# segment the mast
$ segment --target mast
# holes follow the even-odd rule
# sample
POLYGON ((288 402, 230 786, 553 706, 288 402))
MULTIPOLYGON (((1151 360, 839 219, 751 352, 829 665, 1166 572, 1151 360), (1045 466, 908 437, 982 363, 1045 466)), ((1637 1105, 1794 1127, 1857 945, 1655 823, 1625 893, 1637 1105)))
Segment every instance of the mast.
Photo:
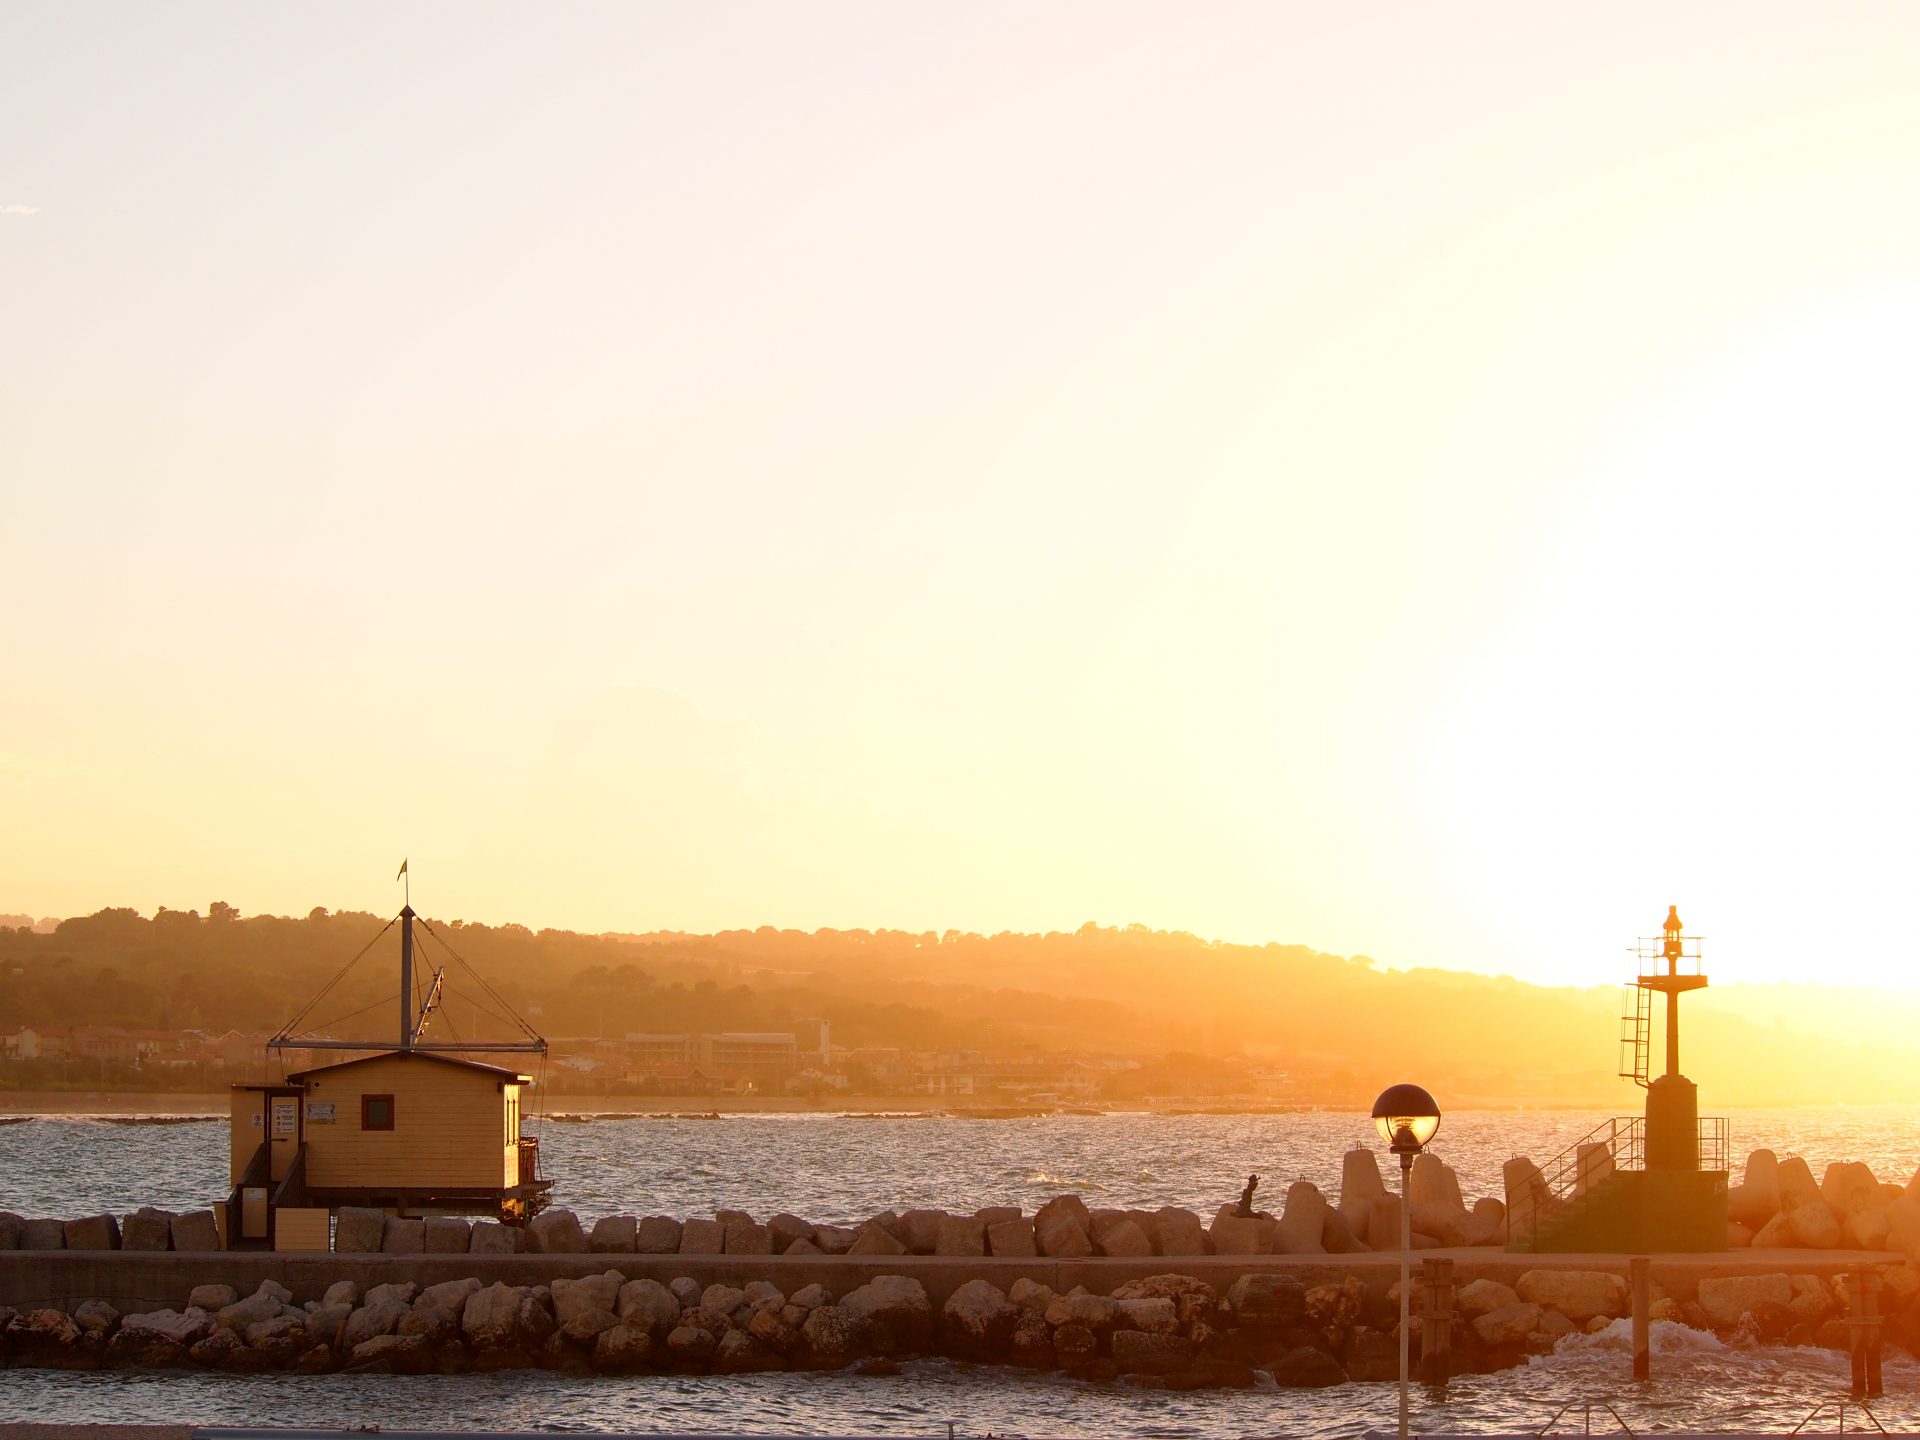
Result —
POLYGON ((414 1021, 412 996, 413 982, 413 923, 415 913, 408 903, 402 911, 399 1017, 399 1049, 412 1050, 414 1043, 414 1021))

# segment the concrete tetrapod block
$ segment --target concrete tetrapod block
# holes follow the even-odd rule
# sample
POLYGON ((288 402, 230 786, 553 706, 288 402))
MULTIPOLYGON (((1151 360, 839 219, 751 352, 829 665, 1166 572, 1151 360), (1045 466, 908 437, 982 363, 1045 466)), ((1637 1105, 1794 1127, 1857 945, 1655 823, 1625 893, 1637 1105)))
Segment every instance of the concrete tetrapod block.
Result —
POLYGON ((611 1215, 596 1220, 588 1235, 587 1248, 591 1253, 634 1253, 638 1223, 633 1215, 611 1215))
POLYGON ((516 1227, 505 1225, 498 1221, 483 1221, 474 1223, 471 1230, 469 1252, 473 1254, 510 1254, 521 1253, 524 1248, 524 1232, 516 1227))
POLYGON ((202 1253, 216 1252, 221 1249, 216 1221, 211 1210, 203 1209, 178 1214, 170 1221, 172 1248, 175 1252, 202 1253))
POLYGON ((634 1250, 642 1254, 668 1254, 681 1253, 682 1223, 676 1218, 660 1216, 649 1216, 641 1219, 636 1226, 634 1250))
POLYGON ((1038 1253, 1032 1225, 1023 1219, 1018 1218, 987 1226, 987 1239, 990 1252, 995 1258, 1033 1258, 1038 1253))
POLYGON ((143 1207, 136 1212, 125 1217, 121 1223, 121 1248, 128 1251, 163 1252, 171 1249, 171 1228, 173 1217, 170 1213, 148 1207, 143 1207))
POLYGON ((420 1254, 425 1252, 425 1222, 423 1218, 388 1217, 383 1227, 381 1251, 390 1254, 420 1254))
POLYGON ((114 1216, 102 1214, 66 1221, 64 1237, 66 1250, 117 1251, 120 1247, 120 1234, 118 1222, 114 1216))
POLYGON ((693 1255, 719 1255, 725 1253, 725 1227, 719 1220, 690 1219, 682 1222, 679 1253, 693 1255))
POLYGON ((429 1216, 424 1219, 423 1241, 425 1253, 470 1253, 472 1223, 458 1216, 429 1216))
POLYGON ((387 1217, 382 1210, 366 1207, 340 1206, 336 1213, 334 1248, 337 1253, 352 1253, 361 1254, 378 1253, 382 1250, 387 1217))

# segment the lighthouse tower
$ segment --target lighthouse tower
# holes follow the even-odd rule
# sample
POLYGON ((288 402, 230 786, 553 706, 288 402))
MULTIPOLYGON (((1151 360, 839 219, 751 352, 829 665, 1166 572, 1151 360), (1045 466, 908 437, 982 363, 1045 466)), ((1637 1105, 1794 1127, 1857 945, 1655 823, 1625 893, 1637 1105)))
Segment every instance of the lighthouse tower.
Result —
POLYGON ((1697 1085, 1680 1072, 1680 998, 1684 993, 1706 988, 1698 937, 1687 937, 1676 906, 1670 906, 1661 937, 1640 940, 1633 949, 1640 960, 1622 1022, 1620 1074, 1647 1090, 1644 1116, 1614 1116, 1538 1170, 1533 1180, 1509 1189, 1509 1249, 1539 1252, 1712 1252, 1727 1245, 1727 1129, 1724 1117, 1700 1118, 1697 1085), (1651 1073, 1655 998, 1665 996, 1665 1069, 1655 1078, 1651 1073))
POLYGON ((1654 992, 1665 996, 1665 1072, 1649 1083, 1643 1072, 1634 1078, 1647 1087, 1645 1133, 1645 1162, 1648 1169, 1691 1170, 1699 1169, 1698 1087, 1680 1072, 1680 997, 1684 992, 1706 988, 1709 979, 1700 972, 1699 941, 1686 939, 1676 905, 1670 905, 1659 942, 1643 941, 1638 949, 1643 961, 1635 983, 1649 1008, 1654 992))

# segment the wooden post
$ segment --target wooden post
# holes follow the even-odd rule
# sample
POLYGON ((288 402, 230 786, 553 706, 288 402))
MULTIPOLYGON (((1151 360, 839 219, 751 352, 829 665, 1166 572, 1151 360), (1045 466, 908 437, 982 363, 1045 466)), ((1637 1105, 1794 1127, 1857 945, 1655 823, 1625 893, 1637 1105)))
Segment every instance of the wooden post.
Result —
POLYGON ((1421 1319, 1422 1323, 1421 1378, 1424 1384, 1438 1386, 1446 1384, 1450 1371, 1451 1325, 1454 1299, 1453 1260, 1435 1257, 1424 1259, 1421 1266, 1421 1319))
POLYGON ((1876 1266, 1864 1266, 1847 1272, 1845 1286, 1849 1309, 1850 1355, 1853 1399, 1861 1399, 1883 1395, 1880 1298, 1883 1282, 1882 1270, 1876 1266))
POLYGON ((1631 1331, 1634 1379, 1645 1380, 1650 1379, 1650 1341, 1651 1261, 1649 1257, 1634 1257, 1630 1261, 1631 1331))

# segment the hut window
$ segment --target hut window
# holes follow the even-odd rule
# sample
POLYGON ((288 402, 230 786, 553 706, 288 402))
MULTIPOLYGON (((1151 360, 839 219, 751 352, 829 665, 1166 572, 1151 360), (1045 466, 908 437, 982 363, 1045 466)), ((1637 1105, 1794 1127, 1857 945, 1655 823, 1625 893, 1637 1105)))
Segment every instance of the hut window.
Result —
POLYGON ((394 1129, 394 1097, 390 1094, 377 1095, 362 1095, 362 1130, 384 1130, 389 1131, 394 1129))

